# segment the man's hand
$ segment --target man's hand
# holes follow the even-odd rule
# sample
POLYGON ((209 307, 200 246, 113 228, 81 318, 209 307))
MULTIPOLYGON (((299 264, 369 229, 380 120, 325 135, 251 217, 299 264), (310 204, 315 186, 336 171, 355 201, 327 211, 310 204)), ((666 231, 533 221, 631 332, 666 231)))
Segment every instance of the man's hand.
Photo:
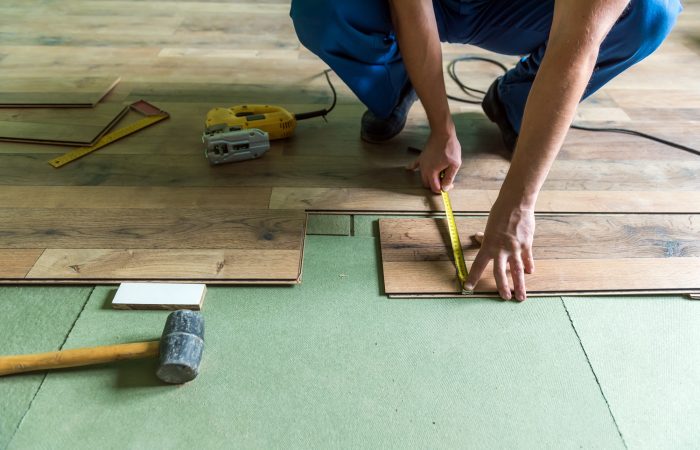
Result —
POLYGON ((420 156, 406 168, 409 170, 420 170, 423 185, 437 194, 442 190, 447 191, 452 188, 454 179, 461 165, 461 146, 454 132, 441 135, 434 133, 431 134, 425 147, 420 156), (445 171, 444 178, 440 179, 440 175, 443 170, 445 171))
POLYGON ((456 174, 461 164, 461 147, 456 136, 454 124, 449 109, 443 75, 442 53, 433 4, 433 0, 389 0, 392 18, 405 66, 411 82, 426 112, 431 131, 427 144, 420 156, 408 169, 420 171, 424 186, 431 189, 435 193, 440 193, 441 188, 447 190, 451 188, 456 174), (444 179, 440 180, 440 172, 445 171, 444 179))
POLYGON ((481 248, 473 264, 465 289, 472 290, 482 275, 489 261, 494 260, 494 274, 499 294, 503 299, 511 299, 511 292, 506 269, 510 268, 516 300, 526 299, 525 274, 533 271, 532 244, 535 224, 534 209, 539 192, 562 144, 595 65, 601 43, 627 4, 629 0, 560 0, 554 3, 553 21, 546 51, 530 91, 525 108, 521 128, 510 168, 490 213, 481 248))
POLYGON ((535 227, 534 211, 530 209, 525 209, 510 201, 502 201, 498 200, 494 205, 490 213, 485 232, 481 240, 481 247, 471 268, 465 289, 472 290, 481 277, 488 263, 493 260, 493 272, 499 294, 505 301, 511 299, 511 290, 506 269, 509 267, 513 281, 513 288, 516 300, 521 301, 526 300, 525 273, 534 273, 534 260, 532 254, 532 246, 535 227))

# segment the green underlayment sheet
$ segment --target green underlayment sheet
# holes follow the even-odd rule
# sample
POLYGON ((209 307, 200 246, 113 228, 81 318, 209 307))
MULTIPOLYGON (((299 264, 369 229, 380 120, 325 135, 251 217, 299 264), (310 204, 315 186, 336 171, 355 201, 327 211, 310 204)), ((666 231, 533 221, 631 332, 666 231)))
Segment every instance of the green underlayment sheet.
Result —
POLYGON ((700 302, 676 297, 586 298, 566 297, 565 303, 622 434, 630 449, 697 449, 700 445, 700 302))
MULTIPOLYGON (((52 351, 60 348, 80 311, 87 300, 92 288, 52 287, 0 287, 0 355, 52 351)), ((0 378, 0 449, 5 448, 30 404, 44 377, 43 373, 0 378)))
MULTIPOLYGON (((531 299, 522 305, 491 300, 391 300, 382 295, 377 243, 374 238, 309 236, 306 245, 303 284, 291 287, 209 287, 203 310, 206 322, 205 351, 201 375, 190 384, 179 387, 161 385, 155 377, 155 361, 129 362, 50 373, 9 448, 13 449, 56 448, 422 448, 623 448, 622 442, 560 299, 531 299)), ((74 328, 64 348, 155 338, 160 335, 167 312, 113 311, 107 306, 113 287, 97 287, 74 328)))
POLYGON ((351 235, 352 229, 352 216, 340 214, 336 215, 330 214, 309 214, 308 216, 306 230, 306 235, 326 235, 347 236, 351 235))

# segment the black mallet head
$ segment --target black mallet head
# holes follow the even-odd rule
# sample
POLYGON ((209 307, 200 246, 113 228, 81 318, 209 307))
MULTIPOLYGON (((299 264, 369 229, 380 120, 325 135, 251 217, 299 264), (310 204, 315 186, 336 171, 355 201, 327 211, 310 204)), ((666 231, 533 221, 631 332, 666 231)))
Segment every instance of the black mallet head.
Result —
POLYGON ((190 381, 198 375, 204 344, 204 322, 202 314, 189 310, 178 310, 168 316, 160 342, 160 364, 155 375, 163 381, 169 383, 180 384, 190 381))

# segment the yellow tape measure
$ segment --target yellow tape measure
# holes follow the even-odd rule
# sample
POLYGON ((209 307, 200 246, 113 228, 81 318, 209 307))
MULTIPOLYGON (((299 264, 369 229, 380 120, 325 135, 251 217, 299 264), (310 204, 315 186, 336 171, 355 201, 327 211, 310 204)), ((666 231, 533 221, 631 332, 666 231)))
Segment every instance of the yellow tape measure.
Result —
POLYGON ((463 294, 471 293, 463 288, 467 279, 468 273, 457 228, 449 195, 446 191, 441 191, 441 193, 445 209, 452 249, 458 276, 463 294))
POLYGON ((119 129, 102 137, 98 142, 91 146, 77 148, 62 155, 50 161, 49 164, 54 167, 58 168, 90 153, 138 131, 149 126, 168 118, 169 114, 161 111, 157 114, 149 115, 136 122, 119 129))

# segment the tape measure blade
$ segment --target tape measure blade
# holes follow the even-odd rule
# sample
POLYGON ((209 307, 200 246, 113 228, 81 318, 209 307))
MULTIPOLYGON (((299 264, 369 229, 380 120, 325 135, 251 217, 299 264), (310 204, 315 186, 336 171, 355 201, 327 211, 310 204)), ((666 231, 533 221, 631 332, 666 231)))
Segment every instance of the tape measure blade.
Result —
POLYGON ((441 191, 447 219, 450 238, 457 274, 460 281, 463 287, 468 275, 468 272, 464 258, 461 243, 457 229, 449 195, 446 191, 441 191))

